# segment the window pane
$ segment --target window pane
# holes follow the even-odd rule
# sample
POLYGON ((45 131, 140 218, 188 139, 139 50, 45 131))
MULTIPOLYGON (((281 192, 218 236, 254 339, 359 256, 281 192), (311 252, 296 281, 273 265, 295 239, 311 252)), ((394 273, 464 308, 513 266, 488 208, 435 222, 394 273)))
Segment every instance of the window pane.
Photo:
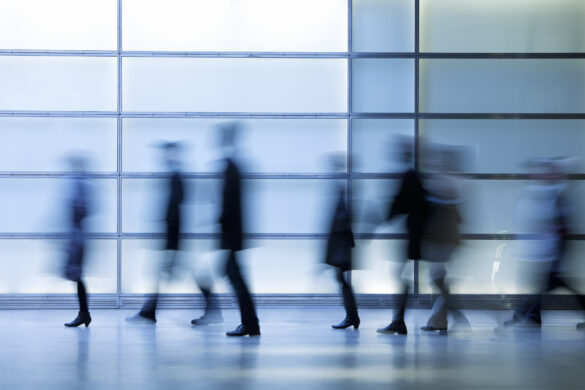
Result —
POLYGON ((381 173, 398 172, 404 171, 405 167, 399 160, 397 149, 395 148, 396 136, 401 135, 411 137, 414 142, 414 120, 372 119, 353 119, 352 124, 352 168, 353 172, 381 173))
MULTIPOLYGON (((456 294, 523 294, 534 293, 534 287, 529 278, 529 271, 546 264, 530 261, 519 261, 517 254, 518 246, 525 244, 521 241, 501 241, 491 240, 487 241, 473 240, 465 240, 453 255, 448 267, 448 277, 451 281, 450 292, 456 294)), ((582 260, 585 253, 585 241, 571 241, 567 258, 565 260, 561 275, 570 275, 570 280, 575 283, 575 287, 582 290, 585 286, 584 280, 585 272, 582 260)), ((430 262, 420 261, 419 290, 421 294, 438 293, 430 283, 429 274, 430 262)), ((553 293, 569 293, 563 289, 557 289, 553 293)))
MULTIPOLYGON (((68 180, 55 178, 48 179, 26 178, 0 178, 0 185, 0 232, 13 233, 51 233, 69 231, 69 212, 66 208, 67 197, 70 192, 68 180)), ((92 213, 88 216, 86 227, 88 231, 103 233, 116 231, 116 195, 117 183, 115 179, 95 179, 90 182, 91 190, 91 202, 93 209, 92 213)))
MULTIPOLYGON (((65 242, 61 240, 4 239, 0 243, 0 266, 3 271, 0 275, 0 294, 31 294, 76 293, 76 283, 63 279, 63 269, 65 262, 65 242)), ((117 281, 116 240, 88 240, 86 250, 86 256, 84 260, 84 281, 90 294, 90 306, 92 293, 116 293, 117 281)))
POLYGON ((368 52, 412 52, 414 48, 414 1, 408 0, 352 0, 352 41, 353 51, 368 52))
POLYGON ((130 111, 254 112, 345 112, 347 108, 347 59, 251 58, 125 58, 123 87, 124 95, 124 109, 130 111))
POLYGON ((585 113, 585 60, 577 59, 566 60, 562 59, 472 59, 468 60, 430 59, 420 61, 420 106, 422 112, 489 113, 585 113))
POLYGON ((0 6, 0 49, 41 49, 64 50, 115 50, 117 45, 117 0, 87 0, 83 1, 75 0, 19 0, 17 1, 1 1, 0 6))
POLYGON ((414 63, 412 59, 365 59, 361 58, 352 60, 352 112, 412 112, 414 108, 414 63))
POLYGON ((352 283, 355 293, 372 294, 396 294, 402 292, 400 277, 401 274, 407 280, 413 281, 414 275, 414 269, 413 262, 409 260, 403 274, 402 267, 406 254, 406 242, 401 240, 356 240, 356 247, 353 252, 354 271, 352 273, 352 283))
POLYGON ((579 159, 575 165, 572 173, 585 173, 585 152, 582 147, 585 143, 585 121, 573 120, 420 120, 420 133, 428 142, 463 146, 472 154, 468 164, 463 167, 466 173, 523 173, 527 172, 521 165, 532 158, 537 157, 549 158, 563 156, 571 156, 579 159))
MULTIPOLYGON (((315 233, 326 232, 328 228, 326 223, 331 207, 331 190, 332 180, 270 179, 243 180, 244 231, 248 233, 315 233)), ((124 179, 123 184, 123 231, 131 233, 151 233, 164 231, 163 221, 166 210, 167 183, 162 179, 124 179)), ((186 196, 183 225, 185 232, 209 233, 218 231, 217 223, 220 211, 223 181, 214 179, 187 179, 185 183, 186 196)))
MULTIPOLYGON (((275 173, 312 173, 325 171, 324 155, 331 152, 347 150, 347 120, 329 119, 258 119, 258 120, 240 120, 243 130, 239 137, 239 154, 246 164, 241 168, 248 172, 275 173)), ((207 172, 219 170, 217 161, 223 158, 218 146, 218 124, 225 123, 225 119, 124 119, 123 154, 124 170, 132 172, 156 172, 166 170, 161 161, 161 151, 153 146, 162 141, 180 140, 184 146, 181 154, 183 170, 193 172, 207 172)))
POLYGON ((115 58, 87 57, 36 57, 0 56, 0 63, 0 110, 57 110, 61 111, 76 110, 95 111, 104 110, 115 111, 117 98, 117 67, 115 58))
POLYGON ((421 0, 420 9, 420 51, 441 52, 585 52, 585 3, 580 0, 473 0, 449 0, 443 1, 421 0))
MULTIPOLYGON (((325 244, 325 240, 253 240, 249 242, 249 249, 240 252, 239 261, 248 286, 253 294, 307 293, 314 294, 337 293, 338 287, 332 272, 321 272, 328 267, 323 264, 322 255, 325 244)), ((179 254, 176 278, 170 283, 163 282, 160 291, 164 293, 199 293, 195 280, 204 281, 215 280, 213 290, 218 293, 233 293, 232 289, 223 276, 226 252, 218 250, 219 242, 211 240, 190 240, 184 240, 185 248, 179 254)), ((165 252, 159 249, 163 246, 162 240, 123 240, 122 281, 122 293, 153 293, 160 265, 165 252)))
POLYGON ((203 51, 347 51, 347 0, 289 0, 285 1, 261 0, 166 0, 164 4, 157 0, 123 0, 123 46, 125 50, 203 51))
POLYGON ((116 157, 117 153, 116 138, 116 118, 44 118, 0 117, 0 171, 64 171, 68 169, 65 160, 67 153, 82 151, 91 161, 88 170, 93 171, 116 171, 116 157))

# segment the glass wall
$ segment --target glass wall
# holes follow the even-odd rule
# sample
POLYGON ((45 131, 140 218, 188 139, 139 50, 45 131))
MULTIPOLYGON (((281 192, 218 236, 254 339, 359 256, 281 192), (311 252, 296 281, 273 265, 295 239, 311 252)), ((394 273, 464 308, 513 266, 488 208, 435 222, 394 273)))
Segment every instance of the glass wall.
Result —
MULTIPOLYGON (((247 244, 243 260, 253 292, 265 294, 336 294, 335 280, 322 264, 333 189, 344 188, 354 215, 356 269, 350 278, 358 293, 391 294, 399 291, 396 275, 404 250, 404 220, 384 221, 404 167, 396 157, 395 141, 400 135, 416 139, 415 168, 426 173, 427 144, 448 145, 462 151, 464 163, 460 171, 464 240, 453 264, 454 292, 464 294, 513 294, 525 291, 515 280, 520 265, 514 251, 519 231, 515 217, 517 200, 529 182, 524 163, 534 157, 573 157, 570 185, 577 200, 584 196, 585 83, 585 2, 578 0, 206 0, 25 0, 0 3, 0 249, 4 294, 70 293, 73 287, 60 279, 69 155, 79 152, 88 157, 95 212, 89 220, 93 260, 87 275, 92 293, 122 296, 152 292, 155 271, 162 258, 165 170, 158 146, 162 141, 180 141, 186 183, 184 271, 182 280, 162 288, 166 293, 197 293, 192 276, 220 276, 224 253, 217 249, 222 160, 217 129, 226 122, 238 120, 244 130, 237 151, 244 178, 247 244), (334 172, 328 163, 332 156, 342 156, 342 168, 334 172)), ((579 258, 585 231, 585 208, 575 202, 572 258, 579 258)), ((425 264, 406 269, 403 276, 413 280, 418 293, 431 293, 425 264)), ((230 292, 224 280, 217 285, 220 292, 230 292)))

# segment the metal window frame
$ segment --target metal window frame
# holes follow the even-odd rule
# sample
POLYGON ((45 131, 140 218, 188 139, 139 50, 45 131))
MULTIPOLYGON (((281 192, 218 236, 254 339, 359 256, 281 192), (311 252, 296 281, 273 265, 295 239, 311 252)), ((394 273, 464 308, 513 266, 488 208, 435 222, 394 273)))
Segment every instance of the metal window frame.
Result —
MULTIPOLYGON (((354 52, 352 47, 353 1, 348 0, 348 22, 347 52, 251 52, 245 51, 229 52, 191 51, 134 51, 122 50, 122 0, 117 0, 117 50, 22 50, 0 49, 0 56, 18 56, 111 57, 117 59, 117 111, 54 111, 0 110, 0 117, 67 117, 116 118, 117 150, 116 172, 94 172, 89 176, 99 179, 117 179, 116 231, 108 233, 92 233, 87 236, 93 239, 117 240, 117 284, 114 305, 119 308, 132 305, 138 295, 122 294, 122 244, 124 239, 162 239, 162 234, 122 232, 122 186, 125 179, 165 178, 167 174, 155 172, 125 172, 123 168, 122 139, 124 118, 230 118, 255 119, 345 119, 347 123, 347 171, 343 174, 331 174, 265 173, 251 172, 242 174, 244 179, 342 179, 346 180, 348 208, 352 206, 352 188, 354 179, 400 179, 400 173, 364 173, 354 172, 352 166, 353 144, 352 119, 410 119, 414 120, 415 142, 415 169, 419 169, 419 121, 429 119, 559 119, 572 119, 585 120, 585 113, 419 113, 419 59, 585 59, 585 53, 441 53, 419 52, 420 0, 414 0, 414 47, 412 52, 354 52), (137 57, 206 58, 331 58, 347 60, 347 111, 338 113, 206 112, 129 112, 123 110, 122 101, 123 59, 137 57), (352 109, 352 61, 356 58, 405 58, 414 60, 415 73, 414 82, 414 112, 396 113, 354 113, 352 109)), ((250 233, 245 236, 252 239, 326 239, 326 234, 316 233, 250 233)), ((61 178, 70 176, 65 172, 18 172, 0 172, 0 178, 61 178)), ((35 233, 0 233, 0 239, 64 239, 64 234, 39 232, 35 233)), ((525 180, 529 176, 520 174, 495 173, 463 175, 468 178, 480 180, 525 180)), ((515 240, 523 237, 499 234, 463 234, 462 239, 487 240, 515 240)), ((419 272, 417 260, 415 267, 414 303, 417 308, 427 305, 427 296, 419 294, 419 272)), ((406 239, 406 234, 356 233, 356 239, 406 239)), ((192 179, 220 179, 222 174, 211 172, 190 172, 185 175, 192 179)), ((187 233, 182 236, 188 239, 219 239, 218 233, 187 233)), ((96 294, 106 307, 111 307, 111 294, 96 294)), ((27 300, 26 296, 8 294, 5 299, 27 300)), ((585 174, 570 175, 571 180, 585 180, 585 174)), ((585 234, 574 234, 569 238, 575 240, 585 240, 585 234)), ((358 294, 363 301, 373 294, 358 294)), ((68 295, 65 300, 55 301, 67 305, 68 295)), ((470 294, 460 294, 462 300, 470 294)), ((47 294, 57 298, 61 294, 47 294)), ((33 295, 30 302, 36 302, 33 295)), ((351 282, 351 273, 348 278, 351 282)))

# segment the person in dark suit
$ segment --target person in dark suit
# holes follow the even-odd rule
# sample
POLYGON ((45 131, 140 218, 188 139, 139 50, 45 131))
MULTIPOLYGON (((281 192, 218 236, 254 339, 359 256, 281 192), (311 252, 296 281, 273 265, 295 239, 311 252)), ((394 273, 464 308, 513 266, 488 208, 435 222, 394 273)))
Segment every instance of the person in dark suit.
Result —
MULTIPOLYGON (((341 289, 346 316, 340 323, 331 326, 335 329, 345 329, 352 326, 357 330, 360 323, 356 301, 352 288, 345 278, 344 273, 351 270, 352 266, 352 249, 355 245, 351 224, 351 215, 347 206, 345 187, 336 184, 334 191, 336 201, 333 209, 326 248, 325 259, 325 263, 335 267, 336 277, 340 285, 341 289)), ((343 169, 343 158, 340 156, 332 156, 330 161, 333 172, 337 172, 343 169)))
POLYGON ((73 321, 63 324, 68 327, 77 327, 83 324, 87 327, 91 322, 91 317, 88 309, 87 296, 85 285, 82 280, 82 274, 86 243, 84 231, 84 223, 90 210, 89 201, 89 189, 85 172, 86 160, 80 156, 75 156, 70 158, 73 175, 71 182, 71 195, 68 207, 70 222, 70 229, 67 253, 67 260, 65 266, 65 275, 66 279, 73 281, 77 284, 77 293, 79 304, 79 312, 77 317, 73 321))
MULTIPOLYGON (((398 142, 399 153, 401 162, 409 167, 402 175, 400 188, 398 192, 391 202, 387 219, 389 221, 400 215, 406 215, 406 221, 408 236, 408 244, 406 256, 403 260, 402 270, 406 264, 405 260, 421 260, 421 242, 428 213, 428 205, 426 199, 426 192, 423 186, 419 173, 412 168, 413 156, 413 143, 411 139, 401 138, 398 142)), ((407 335, 407 329, 404 319, 409 288, 408 284, 402 282, 402 293, 400 297, 399 306, 395 311, 393 319, 391 323, 385 327, 377 330, 380 333, 407 335)), ((397 278, 401 281, 400 272, 397 278)))
MULTIPOLYGON (((162 271, 157 283, 156 292, 146 301, 137 315, 126 319, 130 322, 145 322, 156 323, 156 312, 159 296, 158 291, 160 282, 160 278, 163 274, 170 278, 176 267, 177 256, 178 252, 181 248, 181 241, 180 236, 182 229, 182 208, 185 197, 185 186, 180 169, 179 159, 178 156, 180 147, 178 142, 166 142, 161 145, 164 152, 164 159, 170 174, 170 178, 168 181, 168 196, 166 206, 165 219, 166 230, 165 257, 162 271)), ((206 286, 199 286, 205 298, 206 302, 205 314, 200 318, 192 320, 191 323, 195 325, 205 324, 217 322, 222 322, 222 317, 214 298, 211 292, 211 288, 206 286)))
POLYGON ((226 336, 260 336, 260 329, 255 307, 251 294, 242 276, 238 259, 238 254, 243 248, 242 193, 240 171, 230 152, 235 147, 239 130, 239 123, 233 122, 221 127, 221 143, 226 154, 225 162, 224 181, 222 200, 222 208, 219 221, 221 228, 221 249, 228 250, 225 272, 236 294, 240 309, 241 323, 232 331, 227 332, 226 336))

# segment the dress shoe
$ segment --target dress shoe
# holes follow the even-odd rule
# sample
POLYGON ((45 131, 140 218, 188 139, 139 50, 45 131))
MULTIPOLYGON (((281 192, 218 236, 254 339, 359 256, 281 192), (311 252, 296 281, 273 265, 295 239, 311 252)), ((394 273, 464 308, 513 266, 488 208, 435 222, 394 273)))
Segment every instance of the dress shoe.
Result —
POLYGON ((577 329, 580 330, 585 330, 585 322, 580 322, 582 323, 578 323, 576 326, 577 329))
POLYGON ((80 310, 77 317, 72 321, 68 323, 63 324, 68 327, 77 327, 83 324, 87 327, 88 327, 91 322, 91 318, 89 312, 81 312, 80 310))
POLYGON ((156 318, 154 315, 150 315, 140 312, 139 313, 133 316, 125 318, 126 323, 127 322, 134 323, 151 324, 155 324, 156 322, 156 318))
POLYGON ((198 318, 191 320, 191 324, 194 325, 204 325, 217 323, 221 323, 223 322, 223 318, 221 312, 217 311, 213 311, 215 312, 208 312, 204 313, 204 315, 198 318))
POLYGON ((425 325, 427 326, 423 326, 420 328, 422 331, 429 332, 437 332, 442 335, 446 335, 447 333, 448 332, 446 327, 444 328, 438 328, 431 325, 425 325))
POLYGON ((258 328, 251 329, 247 327, 246 327, 242 324, 241 324, 232 331, 227 332, 226 334, 227 336, 231 336, 240 337, 248 335, 251 336, 259 336, 260 334, 260 329, 258 328))
POLYGON ((383 328, 377 329, 377 333, 389 334, 407 335, 407 328, 404 321, 402 320, 394 320, 387 326, 383 328))
POLYGON ((503 328, 541 328, 541 319, 520 318, 515 316, 511 319, 503 322, 503 328))
POLYGON ((352 318, 348 317, 346 317, 343 321, 337 324, 332 325, 332 328, 337 329, 345 329, 352 326, 355 328, 353 329, 358 329, 359 325, 360 325, 360 321, 359 317, 352 318))

